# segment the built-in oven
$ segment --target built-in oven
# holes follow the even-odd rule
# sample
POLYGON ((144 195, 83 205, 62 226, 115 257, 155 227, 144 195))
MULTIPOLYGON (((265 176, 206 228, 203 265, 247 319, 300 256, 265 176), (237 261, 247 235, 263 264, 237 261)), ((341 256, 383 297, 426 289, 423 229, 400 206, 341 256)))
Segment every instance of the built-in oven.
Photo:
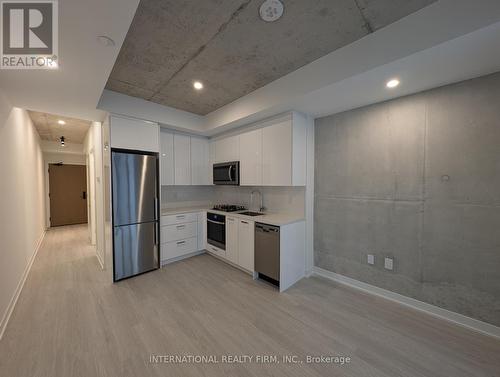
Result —
POLYGON ((240 173, 240 165, 239 161, 234 161, 232 162, 219 163, 213 165, 213 183, 216 185, 240 185, 240 178, 239 180, 240 173))
POLYGON ((226 240, 225 242, 226 234, 226 228, 225 217, 226 216, 209 212, 207 214, 207 242, 212 245, 217 247, 225 251, 226 245, 226 240))

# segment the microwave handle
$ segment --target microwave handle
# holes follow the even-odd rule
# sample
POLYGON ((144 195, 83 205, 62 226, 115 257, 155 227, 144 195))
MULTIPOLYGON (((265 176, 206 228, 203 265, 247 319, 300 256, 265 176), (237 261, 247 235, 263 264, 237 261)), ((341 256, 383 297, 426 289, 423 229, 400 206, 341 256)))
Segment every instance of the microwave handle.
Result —
POLYGON ((233 181, 232 174, 232 166, 229 166, 228 170, 229 176, 229 181, 231 182, 233 181))

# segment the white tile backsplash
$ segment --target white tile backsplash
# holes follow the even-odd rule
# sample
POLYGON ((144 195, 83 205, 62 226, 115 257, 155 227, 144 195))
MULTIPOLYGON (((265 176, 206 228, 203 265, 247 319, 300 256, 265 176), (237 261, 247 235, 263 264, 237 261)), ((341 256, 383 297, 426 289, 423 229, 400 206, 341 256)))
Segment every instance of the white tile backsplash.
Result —
POLYGON ((211 186, 162 186, 161 191, 161 208, 168 208, 191 207, 201 206, 200 207, 210 206, 214 203, 215 197, 215 187, 211 186))
MULTIPOLYGON (((162 208, 172 208, 202 206, 210 206, 214 204, 231 204, 244 205, 250 208, 250 197, 251 191, 255 189, 260 191, 263 195, 264 205, 267 211, 272 212, 300 215, 304 215, 305 207, 305 187, 257 187, 225 186, 162 186, 162 208)), ((252 209, 256 210, 260 204, 260 199, 257 193, 254 197, 252 209)))
POLYGON ((257 210, 260 204, 260 199, 257 193, 254 196, 254 202, 251 208, 250 201, 250 195, 252 190, 259 190, 263 195, 264 206, 268 212, 277 212, 303 215, 305 208, 305 187, 245 187, 217 186, 215 190, 216 198, 216 203, 224 203, 244 205, 253 210, 257 210))

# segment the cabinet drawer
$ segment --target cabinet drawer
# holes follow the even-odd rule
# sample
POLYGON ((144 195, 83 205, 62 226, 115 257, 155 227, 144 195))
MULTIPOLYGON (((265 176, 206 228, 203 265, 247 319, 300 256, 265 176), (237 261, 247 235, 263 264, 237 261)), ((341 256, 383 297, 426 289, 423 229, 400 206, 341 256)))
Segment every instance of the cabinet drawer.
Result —
POLYGON ((161 244, 161 260, 163 261, 178 257, 197 251, 197 237, 190 238, 161 244))
POLYGON ((180 213, 180 214, 164 216, 161 217, 161 226, 171 225, 185 223, 196 222, 198 218, 198 213, 180 213))
POLYGON ((162 226, 161 229, 161 243, 175 241, 189 238, 193 237, 197 237, 197 222, 192 222, 190 223, 178 224, 174 225, 162 226))

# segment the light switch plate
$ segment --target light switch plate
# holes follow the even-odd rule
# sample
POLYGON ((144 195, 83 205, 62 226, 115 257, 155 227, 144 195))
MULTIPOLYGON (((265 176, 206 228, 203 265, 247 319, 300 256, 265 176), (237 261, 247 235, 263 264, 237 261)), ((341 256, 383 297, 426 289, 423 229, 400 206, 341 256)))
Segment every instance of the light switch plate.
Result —
POLYGON ((375 261, 375 258, 373 254, 368 254, 367 257, 367 263, 371 265, 374 265, 375 261))
POLYGON ((386 256, 384 264, 385 269, 389 270, 393 270, 393 259, 391 258, 387 258, 386 256))

